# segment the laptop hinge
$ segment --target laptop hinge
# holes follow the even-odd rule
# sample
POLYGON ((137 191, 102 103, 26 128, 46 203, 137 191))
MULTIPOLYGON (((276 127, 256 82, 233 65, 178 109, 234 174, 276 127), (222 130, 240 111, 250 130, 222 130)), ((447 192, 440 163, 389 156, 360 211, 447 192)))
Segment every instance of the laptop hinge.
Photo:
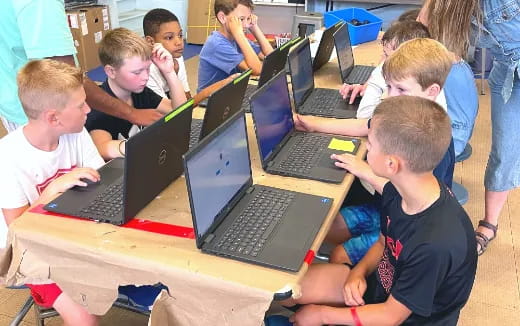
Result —
POLYGON ((270 167, 274 164, 273 161, 269 161, 267 164, 268 167, 270 167))
POLYGON ((250 187, 246 190, 247 195, 248 194, 249 194, 253 192, 254 190, 254 186, 252 186, 250 187))
POLYGON ((216 236, 212 233, 210 234, 204 239, 204 243, 210 243, 215 237, 216 236))

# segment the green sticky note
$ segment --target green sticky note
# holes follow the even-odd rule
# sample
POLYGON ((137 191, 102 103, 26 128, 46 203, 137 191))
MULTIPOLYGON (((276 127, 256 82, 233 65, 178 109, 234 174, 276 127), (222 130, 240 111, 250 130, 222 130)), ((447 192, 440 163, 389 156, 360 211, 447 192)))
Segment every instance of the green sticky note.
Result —
POLYGON ((334 150, 338 150, 348 152, 353 152, 355 148, 355 144, 350 140, 343 140, 335 138, 334 139, 333 137, 328 146, 328 148, 334 150))

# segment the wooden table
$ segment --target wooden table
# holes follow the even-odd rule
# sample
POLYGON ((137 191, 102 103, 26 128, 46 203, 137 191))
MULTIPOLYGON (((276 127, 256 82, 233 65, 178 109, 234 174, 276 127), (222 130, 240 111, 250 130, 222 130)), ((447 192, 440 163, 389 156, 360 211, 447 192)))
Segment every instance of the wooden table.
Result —
MULTIPOLYGON (((51 279, 76 301, 82 304, 92 313, 103 315, 109 308, 116 297, 118 285, 135 284, 153 284, 160 282, 168 286, 170 293, 161 303, 167 311, 170 325, 259 325, 275 293, 292 291, 294 296, 299 294, 298 283, 308 268, 305 263, 298 273, 285 272, 201 253, 196 247, 194 239, 163 235, 119 227, 108 224, 45 215, 28 212, 14 222, 10 229, 8 249, 0 254, 0 275, 9 283, 46 283, 51 279)), ((350 173, 340 185, 330 184, 314 181, 266 174, 261 168, 251 117, 247 116, 249 142, 254 182, 260 184, 334 198, 333 205, 311 248, 316 251, 322 242, 353 180, 350 173)), ((138 214, 140 218, 188 227, 192 224, 184 176, 180 177, 138 214)), ((316 76, 317 86, 338 88, 340 80, 337 63, 331 61, 316 76)), ((377 64, 377 60, 368 60, 365 51, 377 53, 378 42, 372 42, 355 49, 357 64, 377 64)), ((199 109, 194 111, 194 118, 200 118, 204 112, 199 109)), ((363 143, 357 155, 364 155, 366 149, 363 143)))

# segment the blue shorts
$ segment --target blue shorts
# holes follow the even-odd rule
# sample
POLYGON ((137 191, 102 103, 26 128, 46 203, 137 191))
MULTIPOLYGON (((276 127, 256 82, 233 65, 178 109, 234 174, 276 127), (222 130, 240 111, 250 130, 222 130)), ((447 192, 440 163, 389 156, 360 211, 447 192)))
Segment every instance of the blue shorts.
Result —
POLYGON ((340 210, 340 212, 352 236, 352 238, 343 243, 343 247, 354 265, 358 263, 362 259, 373 244, 378 240, 380 232, 380 213, 378 207, 375 203, 370 203, 362 205, 345 207, 340 210))
POLYGON ((159 283, 160 284, 152 285, 136 286, 132 285, 122 286, 119 287, 119 293, 124 295, 128 297, 135 305, 141 306, 149 309, 153 304, 155 300, 160 293, 163 289, 168 290, 167 287, 159 283))

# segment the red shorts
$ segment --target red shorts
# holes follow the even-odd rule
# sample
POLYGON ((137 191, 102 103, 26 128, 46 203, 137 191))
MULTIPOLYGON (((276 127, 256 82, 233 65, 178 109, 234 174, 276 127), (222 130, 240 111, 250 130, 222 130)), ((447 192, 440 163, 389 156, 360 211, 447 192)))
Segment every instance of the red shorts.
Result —
POLYGON ((62 291, 55 282, 51 284, 45 284, 39 285, 29 284, 25 284, 31 291, 31 295, 36 303, 41 306, 45 308, 51 308, 54 304, 59 295, 63 292, 62 291))

